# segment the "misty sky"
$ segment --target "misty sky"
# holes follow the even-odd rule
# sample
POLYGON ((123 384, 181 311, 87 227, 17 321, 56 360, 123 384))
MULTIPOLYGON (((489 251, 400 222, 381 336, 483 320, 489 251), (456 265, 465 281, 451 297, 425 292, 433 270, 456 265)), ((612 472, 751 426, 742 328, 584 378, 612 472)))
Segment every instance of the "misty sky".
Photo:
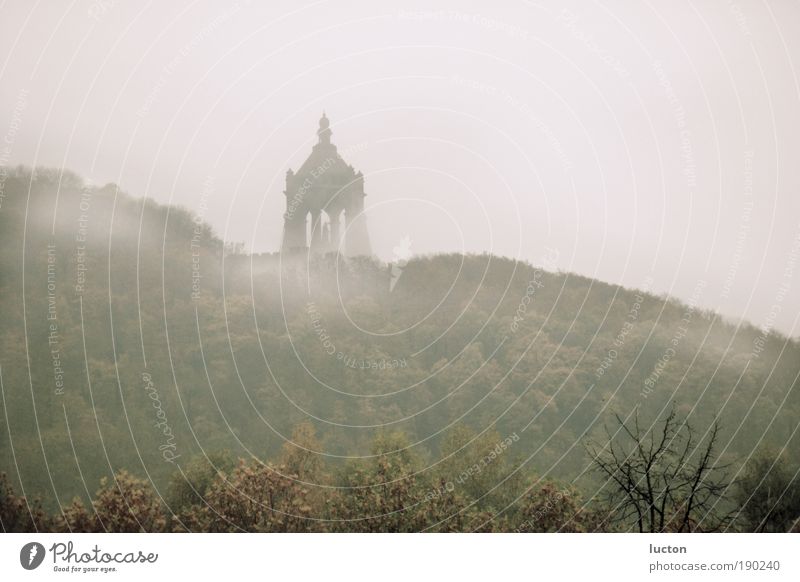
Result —
POLYGON ((211 180, 203 215, 225 240, 242 241, 255 252, 277 251, 281 236, 285 170, 298 167, 309 153, 323 109, 332 121, 333 139, 348 162, 364 172, 370 233, 375 251, 386 261, 406 236, 414 253, 486 251, 537 263, 557 250, 556 268, 677 297, 797 336, 800 310, 800 98, 800 4, 794 1, 756 2, 476 2, 273 1, 262 3, 77 1, 69 2, 19 0, 2 3, 0 25, 0 163, 64 167, 100 184, 114 182, 130 193, 198 211, 204 182, 211 180))

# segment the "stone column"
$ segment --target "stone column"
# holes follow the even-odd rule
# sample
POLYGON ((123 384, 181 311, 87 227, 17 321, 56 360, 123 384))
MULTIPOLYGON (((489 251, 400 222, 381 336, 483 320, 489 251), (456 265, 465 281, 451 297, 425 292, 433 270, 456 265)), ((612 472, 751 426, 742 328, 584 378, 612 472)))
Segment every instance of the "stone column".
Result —
POLYGON ((337 250, 339 245, 340 239, 339 227, 340 225, 341 210, 337 209, 330 214, 331 242, 331 246, 332 250, 337 250))
POLYGON ((322 232, 321 215, 320 211, 315 209, 311 211, 312 222, 311 223, 311 240, 309 246, 312 248, 319 248, 322 241, 322 232))

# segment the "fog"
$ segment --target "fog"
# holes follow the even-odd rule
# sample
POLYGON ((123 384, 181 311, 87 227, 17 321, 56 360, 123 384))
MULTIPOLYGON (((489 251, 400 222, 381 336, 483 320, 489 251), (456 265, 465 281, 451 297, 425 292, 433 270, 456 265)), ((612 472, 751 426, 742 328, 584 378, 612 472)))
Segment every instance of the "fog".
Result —
POLYGON ((800 167, 800 90, 795 67, 800 48, 800 7, 795 3, 674 2, 662 6, 630 1, 601 3, 440 1, 435 3, 320 2, 218 3, 136 3, 107 0, 31 3, 20 0, 4 3, 0 32, 0 164, 64 167, 101 185, 112 181, 133 195, 186 207, 204 217, 226 241, 242 241, 250 252, 271 252, 280 248, 286 170, 299 168, 311 150, 322 111, 330 118, 334 141, 344 158, 365 176, 367 222, 374 252, 389 261, 400 243, 415 255, 441 252, 490 253, 540 264, 557 255, 550 267, 671 296, 797 336, 800 310, 800 167))

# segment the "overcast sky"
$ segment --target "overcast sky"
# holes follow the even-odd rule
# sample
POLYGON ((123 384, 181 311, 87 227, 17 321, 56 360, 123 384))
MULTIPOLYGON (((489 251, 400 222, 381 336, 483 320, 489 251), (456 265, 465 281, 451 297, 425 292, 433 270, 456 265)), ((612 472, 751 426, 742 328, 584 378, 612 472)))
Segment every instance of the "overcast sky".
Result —
POLYGON ((800 5, 796 1, 594 2, 475 2, 273 1, 262 3, 77 1, 69 2, 20 0, 2 3, 0 14, 0 163, 64 167, 100 184, 115 182, 130 193, 198 210, 204 181, 213 183, 204 216, 222 236, 258 252, 277 250, 280 243, 285 170, 297 168, 309 153, 323 109, 332 122, 333 139, 348 162, 364 173, 369 226, 375 251, 385 260, 407 235, 413 253, 487 251, 540 264, 550 248, 558 250, 557 268, 624 285, 666 292, 727 314, 797 335, 800 304, 800 90, 796 68, 800 54, 800 5))

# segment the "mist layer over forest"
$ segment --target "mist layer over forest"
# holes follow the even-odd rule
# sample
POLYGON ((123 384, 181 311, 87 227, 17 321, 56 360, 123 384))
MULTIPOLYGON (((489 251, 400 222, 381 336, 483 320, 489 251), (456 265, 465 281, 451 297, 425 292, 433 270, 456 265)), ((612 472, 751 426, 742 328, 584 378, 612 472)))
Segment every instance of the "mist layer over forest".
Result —
MULTIPOLYGON (((748 474, 747 463, 767 453, 793 476, 798 460, 800 346, 796 340, 746 324, 734 326, 711 312, 642 289, 630 289, 547 268, 554 249, 541 249, 542 266, 484 255, 415 256, 389 265, 366 257, 249 255, 220 240, 203 220, 189 211, 131 197, 111 185, 95 188, 70 173, 19 168, 5 177, 0 218, 0 357, 3 413, 0 417, 0 466, 17 492, 40 497, 51 513, 77 496, 88 503, 101 480, 123 469, 147 482, 168 517, 193 504, 181 496, 192 470, 205 475, 232 474, 238 457, 258 469, 260 459, 291 468, 290 484, 301 482, 304 502, 295 507, 307 523, 326 520, 314 497, 335 488, 362 488, 414 475, 427 481, 415 495, 441 488, 475 502, 472 529, 504 518, 534 484, 557 482, 586 501, 600 497, 607 480, 594 469, 589 445, 624 437, 617 419, 654 429, 671 412, 692 425, 699 452, 718 424, 713 461, 735 482, 748 474), (372 469, 380 479, 361 478, 372 469), (468 479, 457 478, 475 465, 468 479)), ((344 515, 362 517, 366 501, 340 498, 332 503, 344 515)), ((186 529, 212 527, 183 515, 186 529)), ((305 529, 284 523, 275 529, 305 529)), ((423 528, 409 517, 408 529, 423 528)))

